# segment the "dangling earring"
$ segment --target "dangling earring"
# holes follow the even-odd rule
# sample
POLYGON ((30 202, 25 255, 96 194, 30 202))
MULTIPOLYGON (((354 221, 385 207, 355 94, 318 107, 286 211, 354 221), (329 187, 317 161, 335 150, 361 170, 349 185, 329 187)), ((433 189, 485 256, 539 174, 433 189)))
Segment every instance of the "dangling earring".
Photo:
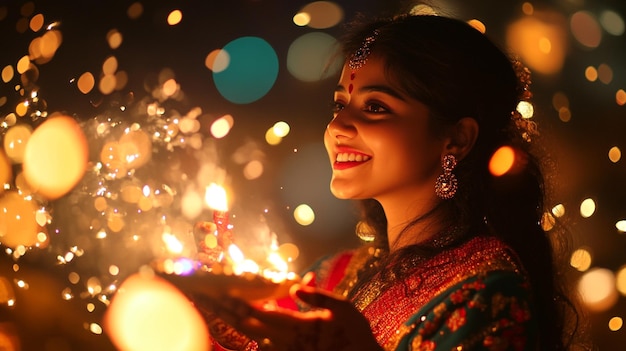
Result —
POLYGON ((356 226, 355 230, 356 234, 359 238, 360 239, 365 242, 370 242, 374 241, 375 237, 376 237, 374 229, 364 221, 359 221, 356 226))
POLYGON ((452 172, 457 165, 457 161, 454 155, 449 154, 442 157, 441 164, 443 169, 443 173, 437 179, 435 185, 435 191, 436 195, 442 199, 446 200, 450 199, 454 197, 458 188, 458 180, 452 172))

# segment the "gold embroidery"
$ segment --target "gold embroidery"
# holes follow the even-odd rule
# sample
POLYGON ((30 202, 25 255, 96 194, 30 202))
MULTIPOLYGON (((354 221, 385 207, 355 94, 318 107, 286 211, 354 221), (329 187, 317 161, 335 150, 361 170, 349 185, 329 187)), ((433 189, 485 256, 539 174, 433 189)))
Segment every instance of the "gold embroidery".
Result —
POLYGON ((460 247, 442 253, 425 262, 421 263, 405 281, 398 281, 382 290, 382 282, 372 282, 366 291, 359 292, 354 304, 366 316, 379 343, 387 349, 395 349, 401 340, 412 331, 415 327, 405 327, 403 323, 426 303, 452 286, 470 277, 492 271, 501 270, 520 272, 520 268, 511 252, 503 243, 493 238, 475 238, 460 247), (410 296, 406 294, 406 286, 413 287, 423 287, 410 296))

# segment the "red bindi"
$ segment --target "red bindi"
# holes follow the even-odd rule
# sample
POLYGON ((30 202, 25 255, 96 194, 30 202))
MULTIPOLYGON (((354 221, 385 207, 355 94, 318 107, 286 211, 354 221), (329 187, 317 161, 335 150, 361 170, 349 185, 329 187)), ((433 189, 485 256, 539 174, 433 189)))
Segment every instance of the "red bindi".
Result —
POLYGON ((352 71, 350 76, 350 80, 354 80, 356 75, 356 72, 354 71, 352 71))
POLYGON ((349 94, 351 94, 353 90, 353 84, 349 84, 348 90, 349 94))

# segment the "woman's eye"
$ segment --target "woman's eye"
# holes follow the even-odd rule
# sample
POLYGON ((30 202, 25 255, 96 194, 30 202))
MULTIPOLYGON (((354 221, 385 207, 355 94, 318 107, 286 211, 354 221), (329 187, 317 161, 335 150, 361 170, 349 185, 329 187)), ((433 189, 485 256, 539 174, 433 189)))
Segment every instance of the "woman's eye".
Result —
POLYGON ((381 105, 376 103, 370 103, 366 105, 367 106, 363 109, 367 112, 374 113, 384 113, 389 112, 388 109, 381 105))
POLYGON ((335 113, 337 113, 344 109, 344 104, 340 102, 336 101, 332 103, 332 111, 335 113))

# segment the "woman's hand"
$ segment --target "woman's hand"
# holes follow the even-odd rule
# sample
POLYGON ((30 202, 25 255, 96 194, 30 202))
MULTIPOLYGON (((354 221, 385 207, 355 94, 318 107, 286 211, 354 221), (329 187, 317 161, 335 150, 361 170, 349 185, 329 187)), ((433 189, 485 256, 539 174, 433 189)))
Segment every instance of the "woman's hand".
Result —
POLYGON ((215 314, 232 326, 256 341, 262 350, 301 351, 326 351, 353 350, 357 351, 382 350, 374 338, 368 322, 365 318, 350 302, 310 286, 295 285, 290 292, 293 298, 302 301, 311 307, 310 311, 304 312, 278 308, 270 304, 262 306, 254 306, 242 300, 230 297, 212 301, 212 308, 215 314))

